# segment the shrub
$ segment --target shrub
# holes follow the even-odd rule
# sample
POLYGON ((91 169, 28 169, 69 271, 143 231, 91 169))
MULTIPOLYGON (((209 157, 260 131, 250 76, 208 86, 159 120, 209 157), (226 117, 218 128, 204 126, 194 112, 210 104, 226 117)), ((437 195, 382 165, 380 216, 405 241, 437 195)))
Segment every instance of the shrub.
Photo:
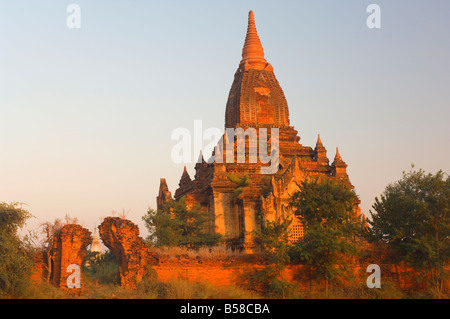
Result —
POLYGON ((89 253, 85 259, 83 264, 83 268, 84 274, 92 280, 105 284, 109 283, 114 284, 119 284, 120 281, 118 269, 119 265, 113 253, 108 250, 104 254, 94 253, 89 253))
POLYGON ((30 238, 26 236, 22 238, 18 235, 18 229, 24 226, 27 219, 31 217, 30 213, 22 208, 19 203, 0 203, 0 298, 19 298, 25 295, 30 285, 30 280, 31 270, 33 266, 33 261, 32 257, 33 251, 31 244, 30 238))

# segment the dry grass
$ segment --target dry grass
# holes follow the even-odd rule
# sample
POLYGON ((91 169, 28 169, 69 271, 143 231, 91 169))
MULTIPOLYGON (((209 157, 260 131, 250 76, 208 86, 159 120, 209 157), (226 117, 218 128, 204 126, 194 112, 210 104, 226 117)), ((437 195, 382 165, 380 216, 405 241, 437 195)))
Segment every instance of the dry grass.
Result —
POLYGON ((176 279, 165 283, 159 282, 144 282, 139 285, 138 290, 144 295, 148 296, 150 291, 155 298, 164 299, 259 299, 263 297, 255 293, 235 286, 219 287, 215 286, 208 282, 194 282, 183 279, 176 279))
POLYGON ((234 286, 224 287, 217 287, 206 282, 203 283, 193 282, 186 280, 174 280, 164 283, 157 281, 144 281, 139 284, 137 290, 127 290, 116 284, 108 283, 101 283, 85 278, 85 287, 83 295, 79 296, 71 295, 67 294, 62 290, 44 282, 34 287, 24 298, 39 299, 258 299, 262 298, 260 295, 234 286))
MULTIPOLYGON (((84 278, 85 286, 84 294, 80 296, 67 295, 64 291, 45 282, 35 285, 21 298, 42 299, 261 299, 269 297, 236 286, 220 287, 215 286, 207 282, 194 282, 183 279, 172 280, 168 282, 160 282, 156 280, 141 281, 136 290, 126 290, 116 284, 110 283, 101 283, 88 278, 84 278)), ((327 292, 321 292, 309 293, 305 292, 285 297, 297 299, 448 299, 450 296, 441 294, 437 295, 430 291, 421 293, 409 294, 402 291, 396 287, 393 283, 385 282, 380 289, 369 289, 365 286, 337 287, 333 287, 327 292)))

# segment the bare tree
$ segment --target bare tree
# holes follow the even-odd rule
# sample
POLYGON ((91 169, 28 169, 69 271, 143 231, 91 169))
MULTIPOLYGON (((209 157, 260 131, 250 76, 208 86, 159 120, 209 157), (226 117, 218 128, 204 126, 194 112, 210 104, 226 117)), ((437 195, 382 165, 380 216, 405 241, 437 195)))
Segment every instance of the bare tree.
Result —
POLYGON ((79 223, 78 218, 74 217, 70 217, 67 213, 65 216, 65 222, 66 226, 68 224, 77 224, 79 223))
POLYGON ((122 219, 126 219, 127 215, 131 212, 130 211, 129 209, 126 213, 125 210, 124 208, 123 208, 121 213, 117 213, 119 212, 113 210, 112 212, 112 216, 116 216, 122 218, 122 219))
POLYGON ((64 225, 60 219, 55 219, 53 223, 51 222, 46 222, 39 225, 42 227, 42 232, 45 236, 42 244, 44 253, 45 253, 46 264, 45 266, 47 270, 47 275, 46 282, 50 281, 51 274, 52 268, 52 259, 53 251, 55 244, 55 237, 59 234, 61 230, 64 225))

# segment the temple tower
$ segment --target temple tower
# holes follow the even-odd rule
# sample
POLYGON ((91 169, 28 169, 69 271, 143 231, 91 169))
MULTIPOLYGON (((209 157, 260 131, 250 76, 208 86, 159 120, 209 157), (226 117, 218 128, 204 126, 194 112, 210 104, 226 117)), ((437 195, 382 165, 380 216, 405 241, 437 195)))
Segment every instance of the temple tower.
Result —
MULTIPOLYGON (((211 231, 220 234, 229 246, 242 248, 249 252, 253 250, 252 232, 260 227, 260 216, 269 221, 287 217, 292 214, 289 204, 290 196, 298 190, 297 185, 308 176, 318 176, 343 181, 352 188, 346 172, 347 165, 337 151, 334 161, 330 166, 326 151, 319 134, 315 148, 301 145, 297 131, 290 124, 288 104, 282 89, 274 73, 273 67, 265 58, 264 51, 256 29, 254 13, 250 11, 248 17, 248 25, 241 58, 232 83, 225 109, 225 129, 232 128, 235 133, 242 128, 246 134, 252 130, 257 133, 254 137, 250 134, 244 136, 245 150, 243 161, 238 161, 238 142, 234 139, 234 144, 228 141, 236 137, 225 134, 214 151, 212 159, 229 152, 234 161, 204 160, 202 153, 195 165, 195 175, 193 180, 184 168, 174 199, 178 200, 184 196, 187 206, 199 205, 201 209, 212 216, 211 231), (268 145, 272 142, 272 128, 278 132, 279 159, 274 172, 261 173, 261 168, 272 164, 263 163, 259 157, 255 162, 250 155, 250 150, 253 146, 252 141, 260 139, 262 129, 266 129, 268 145), (243 180, 251 181, 243 185, 239 182, 243 180)), ((165 179, 161 179, 160 190, 157 200, 158 209, 171 197, 165 179)), ((301 222, 297 221, 293 225, 291 240, 295 241, 304 234, 301 222)), ((255 145, 261 153, 260 145, 255 145)))
POLYGON ((249 12, 247 33, 242 52, 242 58, 236 71, 226 107, 225 124, 225 128, 232 128, 237 126, 237 124, 251 126, 259 125, 289 126, 289 113, 286 99, 273 71, 273 67, 265 60, 263 48, 256 30, 254 15, 252 11, 249 12))

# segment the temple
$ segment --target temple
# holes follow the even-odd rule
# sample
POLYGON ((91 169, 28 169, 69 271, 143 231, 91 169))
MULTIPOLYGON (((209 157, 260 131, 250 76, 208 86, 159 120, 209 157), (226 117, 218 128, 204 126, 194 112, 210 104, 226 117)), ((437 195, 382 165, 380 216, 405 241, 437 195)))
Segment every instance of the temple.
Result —
MULTIPOLYGON (((343 181, 352 189, 346 170, 347 165, 342 159, 337 148, 334 160, 330 165, 326 150, 319 135, 314 148, 300 144, 300 138, 297 131, 290 125, 288 104, 282 89, 275 76, 272 65, 266 61, 263 48, 255 26, 254 13, 249 11, 248 26, 241 59, 230 90, 225 112, 225 129, 244 130, 245 155, 244 160, 238 160, 237 149, 240 140, 225 133, 212 155, 212 159, 205 160, 201 154, 195 166, 195 175, 192 180, 185 167, 173 198, 165 179, 161 179, 159 193, 157 199, 157 209, 163 209, 165 202, 172 198, 176 200, 185 197, 186 204, 190 206, 198 205, 211 216, 210 231, 221 234, 230 247, 253 250, 252 231, 260 227, 260 216, 272 221, 292 215, 289 205, 290 195, 298 189, 297 185, 308 176, 318 176, 343 181), (251 156, 252 152, 258 144, 253 142, 260 140, 262 132, 269 145, 266 149, 271 153, 273 129, 277 129, 278 137, 278 159, 276 170, 270 173, 261 173, 261 168, 275 164, 251 156), (232 150, 232 161, 227 160, 217 161, 217 154, 222 155, 232 150)), ((290 238, 294 241, 303 236, 303 227, 295 217, 291 225, 290 238)), ((359 209, 356 205, 354 214, 359 214, 359 209)))
POLYGON ((99 237, 97 233, 97 228, 94 229, 94 234, 90 249, 90 252, 97 253, 101 253, 101 243, 99 237))

